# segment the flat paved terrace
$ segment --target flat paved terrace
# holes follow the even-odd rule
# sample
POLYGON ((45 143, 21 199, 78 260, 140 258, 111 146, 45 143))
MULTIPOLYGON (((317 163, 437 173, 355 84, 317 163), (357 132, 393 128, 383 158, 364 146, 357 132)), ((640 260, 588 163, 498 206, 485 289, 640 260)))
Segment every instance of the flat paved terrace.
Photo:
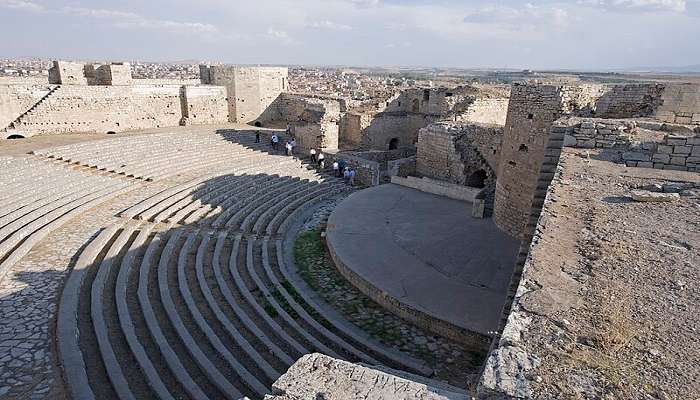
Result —
POLYGON ((341 273, 360 289, 375 300, 419 324, 434 325, 433 318, 463 330, 484 335, 496 329, 506 297, 507 288, 515 263, 519 242, 497 229, 491 219, 476 219, 471 217, 471 204, 433 195, 394 184, 387 184, 354 193, 338 206, 329 219, 327 237, 329 247, 341 273))

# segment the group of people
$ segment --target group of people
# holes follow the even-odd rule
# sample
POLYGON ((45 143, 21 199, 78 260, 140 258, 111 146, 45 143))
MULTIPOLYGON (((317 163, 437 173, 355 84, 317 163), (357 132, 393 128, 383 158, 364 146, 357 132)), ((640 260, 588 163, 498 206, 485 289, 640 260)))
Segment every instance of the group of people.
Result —
MULTIPOLYGON (((354 183, 356 172, 355 170, 347 166, 345 160, 341 159, 337 159, 332 165, 334 176, 339 177, 343 177, 346 183, 352 186, 354 183)), ((318 152, 312 147, 309 152, 310 158, 312 162, 320 170, 325 170, 325 156, 322 152, 318 152)), ((293 156, 297 145, 296 141, 293 137, 291 140, 285 142, 285 152, 287 156, 293 156)), ((271 147, 274 151, 278 150, 280 139, 276 133, 273 133, 270 138, 270 143, 271 147)), ((255 142, 260 144, 260 131, 256 131, 255 142)), ((292 129, 288 123, 286 131, 288 135, 292 132, 292 129)))

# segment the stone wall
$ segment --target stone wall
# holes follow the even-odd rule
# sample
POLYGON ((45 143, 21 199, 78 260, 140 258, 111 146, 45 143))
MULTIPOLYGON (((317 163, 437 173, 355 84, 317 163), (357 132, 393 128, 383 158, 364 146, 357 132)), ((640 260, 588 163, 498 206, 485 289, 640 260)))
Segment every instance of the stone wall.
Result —
POLYGON ((84 74, 84 65, 79 63, 66 62, 62 61, 53 61, 53 67, 49 69, 49 84, 68 85, 87 85, 87 80, 84 74))
POLYGON ((101 65, 94 69, 94 85, 112 85, 116 86, 132 84, 132 77, 131 68, 129 63, 123 63, 119 64, 111 64, 101 65))
POLYGON ((246 123, 257 121, 279 96, 288 89, 288 68, 274 67, 210 66, 201 65, 200 70, 200 81, 204 84, 223 86, 227 87, 229 107, 229 117, 232 122, 246 123))
POLYGON ((226 100, 226 88, 219 86, 182 86, 182 95, 183 117, 180 125, 214 124, 226 122, 228 119, 228 104, 226 100))
POLYGON ((665 87, 661 84, 626 84, 607 87, 605 92, 596 102, 595 116, 603 118, 622 118, 645 117, 653 116, 662 102, 663 104, 662 95, 665 87))
POLYGON ((551 126, 570 107, 565 101, 562 94, 562 87, 553 85, 515 84, 512 89, 497 176, 494 211, 494 220, 498 227, 516 237, 521 237, 529 214, 540 168, 542 164, 551 126))
POLYGON ((476 124, 460 124, 441 122, 429 126, 420 130, 417 151, 416 171, 418 175, 449 182, 458 185, 475 185, 474 178, 483 172, 485 178, 483 184, 487 186, 495 185, 498 160, 503 132, 503 128, 499 126, 476 124))
POLYGON ((643 121, 623 120, 589 119, 568 119, 555 122, 553 130, 565 132, 564 146, 571 147, 604 149, 606 158, 612 161, 623 162, 630 167, 639 167, 697 172, 700 171, 700 128, 694 132, 688 131, 684 134, 676 133, 670 134, 666 132, 640 128, 638 124, 648 127, 654 126, 643 121))
POLYGON ((46 96, 54 86, 48 84, 32 85, 0 85, 0 130, 4 129, 7 127, 22 114, 28 110, 46 96))
POLYGON ((663 102, 656 111, 655 118, 662 121, 671 123, 700 125, 700 84, 667 84, 662 96, 663 102))
MULTIPOLYGON (((362 147, 381 150, 388 149, 392 139, 397 139, 399 147, 414 147, 418 140, 418 130, 438 121, 456 121, 503 125, 505 121, 510 92, 507 87, 497 86, 462 86, 453 88, 411 89, 404 91, 390 101, 382 111, 377 113, 369 113, 371 121, 360 131, 360 143, 362 147)), ((351 131, 348 136, 354 137, 357 132, 351 131)))
POLYGON ((222 104, 226 101, 225 88, 207 89, 191 87, 147 85, 117 86, 88 86, 66 85, 58 87, 15 124, 14 129, 26 135, 70 133, 75 132, 116 132, 178 125, 185 120, 191 123, 224 123, 228 119, 222 104), (194 115, 193 120, 188 117, 194 115))
POLYGON ((260 117, 259 121, 265 125, 285 127, 288 122, 292 127, 299 151, 305 154, 312 148, 326 150, 338 149, 339 131, 339 125, 341 118, 341 104, 338 99, 309 96, 299 94, 283 93, 274 101, 260 117))
POLYGON ((473 101, 466 109, 455 116, 454 121, 459 122, 471 122, 478 123, 499 125, 503 126, 505 124, 509 99, 507 98, 478 98, 473 101))
POLYGON ((348 112, 342 115, 339 132, 339 142, 349 146, 356 146, 361 144, 362 140, 362 132, 369 127, 374 117, 374 113, 362 113, 348 112))

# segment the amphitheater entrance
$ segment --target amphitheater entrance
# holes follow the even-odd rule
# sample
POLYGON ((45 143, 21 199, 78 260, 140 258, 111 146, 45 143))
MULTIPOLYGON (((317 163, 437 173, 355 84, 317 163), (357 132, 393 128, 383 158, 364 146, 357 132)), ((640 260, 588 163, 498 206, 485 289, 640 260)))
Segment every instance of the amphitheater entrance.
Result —
POLYGON ((256 121, 254 124, 255 127, 262 127, 262 123, 260 121, 256 121))
POLYGON ((18 134, 12 134, 7 137, 7 139, 24 139, 26 138, 22 135, 18 134))
POLYGON ((389 150, 393 150, 398 149, 399 141, 399 139, 397 138, 392 138, 389 142, 389 150))
POLYGON ((466 185, 471 187, 480 188, 485 188, 485 182, 487 178, 487 174, 485 170, 481 169, 476 171, 469 176, 466 181, 466 185))

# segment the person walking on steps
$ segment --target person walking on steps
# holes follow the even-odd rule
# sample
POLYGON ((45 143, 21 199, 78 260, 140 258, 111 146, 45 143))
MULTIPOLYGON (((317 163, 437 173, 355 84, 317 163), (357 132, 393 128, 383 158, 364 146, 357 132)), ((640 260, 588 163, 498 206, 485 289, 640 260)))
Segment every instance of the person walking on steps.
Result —
POLYGON ((272 148, 273 150, 277 150, 277 147, 279 140, 278 136, 275 134, 273 134, 271 138, 272 148))
POLYGON ((334 161, 332 165, 333 173, 333 174, 335 177, 339 177, 340 176, 339 173, 340 173, 339 169, 339 165, 337 161, 334 161))
POLYGON ((293 147, 291 143, 288 140, 285 144, 286 154, 288 156, 292 156, 293 147))
POLYGON ((323 169, 323 167, 322 162, 325 166, 325 155, 321 152, 320 151, 317 157, 318 162, 317 162, 321 169, 323 169))
POLYGON ((255 138, 255 143, 260 143, 260 131, 256 131, 255 138))
POLYGON ((310 156, 312 163, 316 163, 317 162, 317 158, 316 156, 317 154, 315 149, 313 148, 311 148, 309 154, 310 152, 310 156))

